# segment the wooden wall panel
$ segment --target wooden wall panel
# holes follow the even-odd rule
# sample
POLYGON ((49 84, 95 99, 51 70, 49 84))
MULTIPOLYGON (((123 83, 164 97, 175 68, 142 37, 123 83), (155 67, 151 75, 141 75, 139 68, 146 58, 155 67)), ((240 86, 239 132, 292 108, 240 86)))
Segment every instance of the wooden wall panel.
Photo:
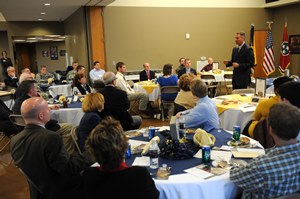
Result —
POLYGON ((265 78, 266 76, 266 75, 263 70, 263 61, 265 45, 266 41, 267 31, 265 30, 256 30, 254 34, 255 38, 256 56, 256 62, 257 64, 255 68, 254 67, 255 72, 254 73, 254 77, 258 77, 265 78))
POLYGON ((103 10, 103 7, 96 6, 93 6, 89 7, 89 27, 91 46, 91 57, 93 62, 95 61, 99 61, 102 69, 106 70, 105 51, 104 35, 103 24, 103 18, 102 14, 103 10))

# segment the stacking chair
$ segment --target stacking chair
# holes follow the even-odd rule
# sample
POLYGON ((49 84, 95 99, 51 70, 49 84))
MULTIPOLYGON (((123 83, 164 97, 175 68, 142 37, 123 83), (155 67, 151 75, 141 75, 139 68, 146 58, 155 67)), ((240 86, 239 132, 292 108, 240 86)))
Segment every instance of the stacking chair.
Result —
MULTIPOLYGON (((178 93, 180 89, 178 86, 164 86, 160 88, 161 95, 162 94, 171 94, 178 93)), ((163 100, 160 97, 161 104, 160 102, 161 116, 163 122, 164 120, 164 111, 165 105, 174 105, 174 99, 173 101, 169 101, 163 100)))
POLYGON ((224 78, 226 91, 226 94, 230 94, 232 91, 232 76, 234 75, 230 74, 224 74, 224 78))
POLYGON ((201 79, 207 84, 208 88, 208 96, 212 98, 216 96, 217 94, 218 84, 215 79, 214 75, 206 74, 205 75, 201 75, 201 79))
POLYGON ((255 90, 253 89, 234 89, 233 91, 232 89, 232 94, 254 94, 255 92, 255 90))
MULTIPOLYGON (((25 126, 25 122, 22 116, 20 115, 10 114, 9 118, 12 124, 13 124, 12 128, 16 127, 14 128, 16 129, 12 130, 16 132, 13 134, 16 134, 21 131, 22 131, 25 126)), ((1 152, 9 145, 11 138, 14 135, 7 134, 4 132, 0 139, 0 143, 6 141, 2 146, 0 149, 0 153, 1 152)))
POLYGON ((82 152, 79 146, 78 130, 79 126, 76 126, 72 128, 71 132, 71 136, 77 150, 79 154, 82 154, 82 152))

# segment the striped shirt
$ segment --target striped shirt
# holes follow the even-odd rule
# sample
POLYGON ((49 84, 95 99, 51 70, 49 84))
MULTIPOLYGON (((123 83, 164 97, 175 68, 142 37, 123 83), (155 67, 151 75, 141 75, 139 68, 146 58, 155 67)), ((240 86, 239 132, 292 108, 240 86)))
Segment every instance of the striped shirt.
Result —
POLYGON ((243 198, 249 198, 253 199, 260 198, 275 198, 280 196, 289 195, 295 193, 300 192, 300 143, 290 145, 271 148, 266 150, 266 154, 257 158, 252 160, 246 167, 240 168, 234 168, 230 170, 230 179, 238 186, 244 189, 243 198))

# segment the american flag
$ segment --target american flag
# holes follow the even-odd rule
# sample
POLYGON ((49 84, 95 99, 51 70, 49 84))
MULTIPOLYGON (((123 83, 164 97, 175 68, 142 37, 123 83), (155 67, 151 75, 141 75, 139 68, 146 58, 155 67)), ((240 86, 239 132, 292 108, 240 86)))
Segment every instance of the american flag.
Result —
POLYGON ((272 35, 271 30, 268 30, 266 43, 264 55, 263 65, 263 69, 267 76, 275 71, 274 54, 273 50, 273 46, 272 35))

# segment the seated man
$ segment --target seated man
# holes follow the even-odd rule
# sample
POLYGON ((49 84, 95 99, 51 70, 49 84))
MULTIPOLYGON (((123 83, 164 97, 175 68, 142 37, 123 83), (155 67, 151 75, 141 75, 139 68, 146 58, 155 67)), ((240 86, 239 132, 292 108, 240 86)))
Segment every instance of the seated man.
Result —
MULTIPOLYGON (((12 109, 14 114, 21 114, 21 106, 24 101, 30 98, 35 97, 39 97, 36 82, 33 80, 27 80, 22 82, 18 88, 19 90, 19 96, 20 97, 16 98, 15 103, 12 109)), ((56 132, 60 135, 62 136, 65 147, 70 154, 71 154, 76 151, 72 138, 70 134, 72 129, 72 125, 67 123, 65 123, 59 124, 57 120, 55 120, 51 119, 50 121, 45 124, 46 129, 51 130, 56 132)), ((59 109, 59 107, 55 106, 50 106, 49 108, 55 109, 59 109)))
POLYGON ((140 101, 139 102, 139 107, 140 115, 144 118, 150 118, 146 110, 149 99, 148 95, 144 93, 138 93, 133 90, 130 86, 126 80, 124 75, 126 71, 126 67, 125 63, 121 62, 118 62, 116 65, 116 71, 117 69, 116 78, 117 76, 116 82, 116 86, 120 88, 122 90, 126 92, 128 97, 129 101, 136 100, 140 101))
MULTIPOLYGON (((130 105, 126 92, 120 89, 116 88, 116 77, 114 73, 109 71, 103 75, 103 80, 105 84, 105 87, 100 90, 100 93, 102 93, 104 97, 105 101, 104 108, 104 112, 109 109, 112 110, 116 110, 117 115, 122 113, 120 112, 128 112, 127 110, 129 109, 130 105)), ((132 116, 128 113, 125 117, 131 117, 129 118, 122 118, 121 123, 124 130, 137 129, 139 128, 142 122, 142 118, 140 116, 136 115, 137 116, 132 116), (128 124, 124 124, 125 119, 126 121, 130 121, 130 123, 128 124)), ((113 116, 115 115, 110 115, 113 116)), ((117 119, 119 118, 114 118, 117 119)))
POLYGON ((73 77, 77 74, 77 70, 78 62, 74 61, 72 64, 72 66, 73 70, 69 71, 67 74, 66 80, 69 82, 70 82, 75 78, 73 77))
POLYGON ((10 65, 7 69, 7 73, 8 75, 4 80, 4 82, 6 86, 8 91, 13 90, 11 89, 16 89, 18 87, 18 83, 19 79, 16 77, 15 68, 11 66, 10 65))
POLYGON ((213 69, 213 58, 208 58, 208 64, 201 69, 201 72, 205 71, 209 71, 213 69))
POLYGON ((66 151, 61 138, 58 134, 48 130, 44 127, 50 118, 50 110, 45 99, 38 97, 33 97, 24 101, 21 108, 21 113, 25 121, 26 125, 24 130, 18 134, 11 138, 11 142, 10 149, 12 157, 16 165, 25 173, 29 183, 31 198, 47 198, 52 199, 56 198, 60 199, 67 198, 84 198, 81 187, 80 171, 87 167, 87 166, 81 158, 70 157, 66 151))
POLYGON ((214 103, 207 95, 207 93, 208 93, 206 84, 199 79, 193 79, 190 84, 190 88, 193 95, 195 97, 198 99, 196 106, 194 108, 186 110, 187 111, 178 112, 176 115, 177 118, 184 117, 186 122, 186 128, 201 128, 207 131, 208 132, 214 129, 216 129, 220 128, 219 119, 217 109, 214 103))
POLYGON ((21 74, 26 73, 31 75, 34 80, 36 75, 35 74, 31 72, 30 68, 26 67, 24 67, 24 70, 23 68, 21 72, 23 73, 21 74))
POLYGON ((183 69, 185 66, 185 58, 180 58, 179 60, 179 64, 181 64, 177 67, 176 72, 177 76, 179 71, 179 70, 183 69))
POLYGON ((196 75, 197 77, 197 73, 196 70, 191 67, 191 60, 189 59, 185 59, 185 67, 178 71, 178 79, 180 79, 180 76, 186 73, 192 73, 196 75))
MULTIPOLYGON (((280 97, 280 101, 285 102, 283 103, 288 103, 292 105, 297 107, 300 111, 300 94, 299 96, 300 90, 300 83, 298 82, 291 81, 283 84, 278 88, 278 94, 280 97)), ((297 138, 299 142, 300 140, 300 133, 297 138)))
POLYGON ((155 79, 155 74, 154 72, 150 70, 150 65, 149 63, 145 63, 143 64, 144 70, 140 72, 139 77, 140 81, 145 81, 155 79))
POLYGON ((35 79, 38 84, 41 85, 47 85, 53 82, 54 80, 54 75, 48 72, 47 71, 47 67, 45 66, 41 66, 41 68, 40 73, 37 74, 35 79))
POLYGON ((100 79, 102 79, 102 77, 105 72, 102 68, 101 70, 100 63, 99 61, 95 61, 93 65, 94 66, 94 70, 93 68, 89 73, 90 79, 92 82, 92 83, 97 80, 100 79))
POLYGON ((242 198, 275 198, 295 193, 299 193, 300 189, 299 187, 300 177, 300 143, 296 140, 300 129, 300 113, 298 109, 291 105, 283 103, 278 103, 271 107, 268 119, 269 133, 273 138, 275 143, 275 147, 266 150, 266 154, 250 161, 248 165, 244 167, 235 167, 230 170, 230 180, 234 182, 236 185, 244 190, 242 198))
POLYGON ((81 65, 78 65, 77 68, 77 73, 80 74, 85 74, 85 66, 81 65))

